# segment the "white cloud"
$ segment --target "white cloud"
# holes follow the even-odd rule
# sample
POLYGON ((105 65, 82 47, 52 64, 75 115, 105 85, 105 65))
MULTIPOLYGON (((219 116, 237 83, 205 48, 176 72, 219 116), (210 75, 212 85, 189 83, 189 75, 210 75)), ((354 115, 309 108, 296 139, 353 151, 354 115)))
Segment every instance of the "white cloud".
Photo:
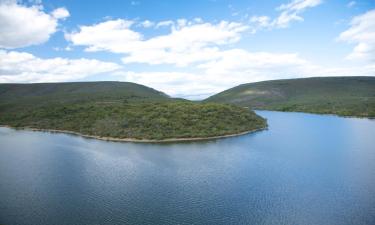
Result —
POLYGON ((142 84, 162 91, 173 97, 189 97, 193 99, 198 98, 205 97, 217 88, 214 83, 207 82, 203 82, 205 77, 200 74, 185 72, 143 72, 125 71, 115 73, 120 80, 142 84))
POLYGON ((58 82, 80 80, 96 74, 106 73, 119 80, 139 83, 145 85, 155 88, 175 97, 184 97, 192 99, 201 99, 213 94, 234 86, 244 83, 266 80, 291 78, 317 76, 345 76, 362 75, 373 76, 375 73, 375 65, 371 65, 352 67, 348 66, 327 68, 315 65, 294 53, 251 52, 241 49, 232 49, 217 53, 217 59, 202 63, 190 71, 180 72, 171 70, 167 72, 155 71, 145 72, 127 71, 118 64, 89 59, 68 59, 60 58, 42 59, 28 53, 22 52, 0 50, 0 82, 58 82))
POLYGON ((173 26, 174 25, 174 21, 170 20, 166 20, 168 21, 163 21, 159 22, 156 24, 156 28, 165 27, 173 26))
POLYGON ((162 49, 152 49, 140 50, 132 52, 130 56, 127 56, 121 59, 125 63, 146 63, 151 65, 166 64, 173 64, 179 67, 184 67, 188 65, 196 62, 205 61, 217 58, 219 52, 218 48, 214 48, 212 47, 208 48, 196 47, 192 46, 192 48, 188 49, 182 49, 179 51, 170 51, 162 49))
MULTIPOLYGON (((375 71, 375 67, 370 65, 359 67, 352 66, 336 67, 323 67, 307 61, 295 53, 252 52, 242 49, 236 49, 223 50, 222 46, 234 43, 240 39, 243 32, 249 29, 244 24, 224 21, 215 24, 203 22, 199 19, 191 21, 182 19, 175 21, 163 21, 165 25, 170 27, 170 33, 145 39, 141 34, 133 29, 134 21, 120 20, 108 21, 90 26, 83 26, 76 32, 67 34, 67 39, 74 45, 84 45, 88 51, 108 51, 123 55, 122 59, 123 63, 144 63, 152 65, 163 64, 171 64, 177 66, 184 66, 191 65, 183 70, 172 67, 167 72, 155 71, 148 68, 148 72, 116 70, 115 74, 120 80, 140 83, 161 90, 172 96, 185 97, 193 99, 202 98, 212 94, 243 83, 274 79, 280 79, 301 77, 318 76, 367 75, 372 75, 375 71)), ((292 3, 283 5, 278 8, 284 12, 297 12, 296 16, 307 8, 317 6, 321 1, 293 1, 292 3)), ((268 16, 253 18, 253 22, 259 23, 262 27, 277 26, 275 20, 271 20, 268 16)), ((155 23, 155 29, 161 24, 155 23)))
POLYGON ((318 74, 322 74, 322 76, 374 76, 375 72, 375 64, 365 64, 367 65, 359 66, 347 66, 337 67, 319 68, 318 74))
POLYGON ((80 26, 78 32, 68 33, 65 34, 65 38, 70 41, 75 45, 79 45, 88 46, 87 51, 102 51, 104 50, 119 53, 123 52, 129 49, 135 48, 133 44, 141 40, 142 36, 141 34, 130 29, 134 22, 129 20, 116 19, 118 20, 111 20, 89 26, 80 26))
POLYGON ((314 7, 322 3, 322 0, 293 0, 287 4, 283 4, 277 8, 278 10, 285 11, 290 11, 301 12, 307 8, 314 7))
POLYGON ((146 20, 140 23, 141 26, 147 28, 152 27, 156 24, 155 23, 149 20, 146 20))
POLYGON ((54 18, 59 19, 64 19, 70 16, 70 15, 69 11, 65 8, 61 7, 63 8, 58 8, 53 11, 51 12, 53 13, 51 13, 54 18))
POLYGON ((267 80, 308 77, 321 76, 373 76, 375 73, 375 65, 331 67, 324 67, 317 65, 302 58, 296 53, 251 52, 241 49, 233 49, 219 52, 216 59, 198 65, 195 69, 188 72, 175 72, 171 71, 165 72, 145 72, 123 71, 115 73, 119 80, 134 82, 146 85, 155 88, 175 97, 183 97, 191 99, 202 99, 216 93, 240 84, 267 80))
POLYGON ((267 16, 255 16, 251 17, 250 22, 253 26, 253 32, 255 32, 259 29, 266 28, 270 29, 275 28, 284 28, 289 27, 291 22, 296 21, 302 21, 304 20, 301 15, 306 9, 315 7, 321 4, 323 0, 294 0, 286 4, 283 4, 275 9, 281 12, 278 17, 273 19, 267 16))
POLYGON ((222 51, 218 60, 215 60, 199 65, 199 68, 203 68, 206 69, 206 72, 212 74, 229 74, 234 72, 238 72, 247 73, 249 70, 252 74, 255 71, 260 74, 264 72, 262 71, 268 70, 268 74, 272 69, 275 69, 275 72, 292 67, 294 71, 299 67, 306 67, 310 64, 305 60, 299 57, 298 54, 292 53, 280 53, 258 52, 251 52, 241 49, 230 49, 232 50, 222 51))
POLYGON ((55 9, 51 14, 45 13, 41 5, 26 6, 18 4, 14 1, 0 1, 0 48, 13 48, 24 47, 26 46, 40 44, 47 41, 52 34, 56 32, 58 24, 58 20, 69 16, 69 12, 64 8, 55 9))
POLYGON ((271 26, 271 21, 270 17, 266 16, 254 16, 250 18, 250 23, 254 23, 258 25, 260 27, 267 27, 271 26))
MULTIPOLYGON (((132 29, 133 21, 119 19, 104 22, 90 26, 81 26, 78 32, 73 32, 66 35, 66 39, 70 41, 73 45, 78 45, 87 46, 86 51, 106 51, 125 54, 122 60, 126 63, 168 64, 173 64, 179 66, 186 66, 193 63, 212 59, 218 50, 217 46, 233 43, 239 40, 241 35, 248 27, 240 23, 223 21, 216 24, 204 23, 199 18, 192 21, 188 21, 184 19, 177 20, 172 27, 170 33, 146 39, 139 33, 132 29)), ((160 26, 159 22, 156 27, 160 26)))
POLYGON ((338 40, 349 42, 347 43, 352 43, 356 44, 351 54, 346 58, 351 59, 369 60, 375 62, 375 10, 371 10, 361 15, 355 17, 351 20, 349 29, 341 33, 338 40))
POLYGON ((68 59, 60 58, 42 59, 28 53, 22 52, 0 50, 0 82, 56 82, 78 80, 92 75, 115 71, 121 68, 120 66, 114 63, 100 61, 92 59, 68 59))
POLYGON ((172 96, 185 97, 192 99, 201 99, 210 95, 242 83, 278 78, 285 78, 301 76, 302 72, 314 67, 308 62, 302 59, 296 54, 290 54, 258 52, 250 52, 240 49, 233 49, 225 51, 216 52, 216 59, 198 65, 194 72, 129 72, 123 71, 115 74, 122 80, 139 83, 158 89, 172 96))

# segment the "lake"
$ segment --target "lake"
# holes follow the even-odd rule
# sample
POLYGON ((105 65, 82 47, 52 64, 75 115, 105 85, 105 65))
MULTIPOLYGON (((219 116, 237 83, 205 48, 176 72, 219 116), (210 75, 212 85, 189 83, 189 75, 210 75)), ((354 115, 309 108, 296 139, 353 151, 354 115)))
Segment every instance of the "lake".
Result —
POLYGON ((102 141, 64 134, 57 134, 0 128, 0 224, 6 225, 31 224, 36 225, 67 224, 71 225, 88 224, 240 224, 336 224, 375 224, 375 120, 297 113, 256 111, 268 120, 270 129, 237 137, 201 142, 162 144, 119 143, 102 141))

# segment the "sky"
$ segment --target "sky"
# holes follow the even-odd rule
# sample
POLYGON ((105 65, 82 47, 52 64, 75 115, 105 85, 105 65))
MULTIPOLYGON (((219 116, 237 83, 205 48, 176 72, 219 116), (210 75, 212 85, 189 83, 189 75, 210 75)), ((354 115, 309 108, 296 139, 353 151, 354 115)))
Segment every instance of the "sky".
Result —
POLYGON ((78 1, 72 0, 0 0, 0 83, 72 82, 77 81, 127 81, 146 85, 164 92, 171 96, 192 99, 201 99, 240 84, 268 80, 320 76, 375 76, 375 0, 276 0, 262 1, 240 0, 178 0, 105 0, 78 1))

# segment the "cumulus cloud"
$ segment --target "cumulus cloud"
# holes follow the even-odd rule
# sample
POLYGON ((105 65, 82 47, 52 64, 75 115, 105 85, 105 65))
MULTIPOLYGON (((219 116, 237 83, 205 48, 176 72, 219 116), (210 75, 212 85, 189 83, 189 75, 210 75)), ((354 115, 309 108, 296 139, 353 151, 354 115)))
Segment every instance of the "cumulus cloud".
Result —
POLYGON ((146 20, 140 23, 141 26, 147 28, 152 27, 156 24, 155 23, 149 20, 146 20))
MULTIPOLYGON (((151 65, 170 64, 179 67, 190 66, 183 69, 171 67, 169 71, 154 71, 151 66, 146 72, 121 70, 114 73, 120 80, 144 84, 163 91, 172 96, 185 97, 193 99, 200 99, 209 95, 243 83, 274 79, 279 79, 316 76, 372 75, 375 71, 375 67, 370 65, 359 67, 352 66, 336 67, 322 67, 306 60, 296 53, 254 52, 236 48, 232 49, 222 48, 239 40, 243 32, 247 31, 249 27, 241 23, 224 21, 217 23, 211 23, 203 22, 200 18, 191 21, 183 19, 175 21, 154 22, 155 29, 161 26, 166 26, 171 30, 166 34, 152 37, 147 39, 140 33, 135 30, 139 23, 133 21, 118 19, 87 26, 82 26, 76 31, 65 35, 72 45, 86 46, 86 51, 106 51, 121 54, 123 63, 143 63, 151 65)), ((299 0, 279 6, 278 10, 282 11, 281 15, 295 14, 296 17, 306 9, 318 5, 321 1, 303 1, 299 0)), ((284 20, 290 22, 297 19, 282 20, 278 18, 273 20, 267 17, 252 18, 263 27, 276 26, 282 26, 284 20)), ((359 23, 353 21, 353 25, 359 23)), ((352 35, 342 35, 346 37, 352 35)))
POLYGON ((369 60, 375 62, 375 10, 371 10, 361 15, 355 17, 351 20, 350 24, 350 28, 340 34, 339 40, 348 42, 349 43, 353 43, 356 45, 353 50, 351 54, 346 58, 351 59, 369 60))
POLYGON ((171 70, 167 71, 127 71, 118 64, 89 59, 71 59, 57 58, 45 59, 39 58, 31 54, 23 52, 0 50, 0 82, 54 82, 71 81, 83 79, 93 75, 104 73, 110 75, 118 80, 140 83, 155 88, 175 97, 183 97, 191 99, 202 99, 208 96, 234 86, 244 83, 266 80, 316 76, 341 76, 364 75, 373 75, 375 72, 375 65, 371 65, 356 67, 333 67, 329 68, 316 65, 304 59, 295 53, 252 52, 241 49, 232 49, 219 52, 217 58, 200 64, 190 70, 185 70, 184 72, 171 70))
POLYGON ((163 91, 172 96, 185 97, 192 99, 201 99, 210 95, 242 83, 278 78, 287 78, 306 75, 307 70, 314 68, 312 64, 301 58, 297 54, 291 53, 281 53, 251 52, 240 49, 230 49, 232 50, 221 51, 216 53, 216 58, 206 62, 199 64, 193 72, 144 72, 124 71, 116 73, 120 80, 129 81, 144 84, 163 91))
POLYGON ((29 7, 24 5, 18 4, 14 1, 0 1, 0 48, 8 48, 8 49, 40 44, 47 41, 53 33, 55 33, 57 29, 59 19, 63 19, 69 16, 69 12, 64 8, 55 9, 52 13, 49 14, 43 11, 43 7, 40 5, 33 5, 29 7))
POLYGON ((65 38, 70 41, 74 45, 88 46, 85 51, 108 51, 112 52, 119 53, 126 51, 135 47, 133 44, 141 40, 143 35, 130 29, 134 22, 129 20, 118 19, 116 20, 111 20, 89 26, 80 26, 78 32, 68 33, 65 34, 65 38))
POLYGON ((298 21, 302 21, 304 20, 301 15, 306 9, 315 7, 321 4, 323 0, 294 0, 286 4, 283 4, 275 9, 280 12, 279 16, 273 19, 267 16, 254 16, 250 18, 250 23, 253 24, 253 32, 255 32, 259 29, 265 28, 269 29, 276 28, 284 28, 289 27, 291 22, 298 21))
POLYGON ((202 99, 211 95, 240 84, 267 80, 322 76, 373 76, 375 72, 375 65, 356 66, 326 67, 314 64, 295 53, 252 52, 241 49, 232 49, 219 52, 217 58, 210 61, 199 64, 192 70, 184 72, 169 71, 165 72, 157 72, 153 71, 149 72, 121 71, 115 73, 119 80, 134 82, 143 84, 160 90, 172 96, 193 99, 202 99))
POLYGON ((92 59, 74 59, 56 58, 44 59, 36 57, 34 55, 24 52, 0 50, 0 82, 4 83, 5 82, 56 82, 78 80, 92 75, 115 71, 121 68, 120 66, 114 63, 100 61, 92 59))
POLYGON ((186 97, 192 99, 200 99, 210 94, 218 88, 214 83, 210 82, 201 82, 205 80, 203 74, 194 73, 186 72, 177 72, 173 71, 163 72, 144 72, 124 71, 114 73, 119 80, 138 83, 155 88, 164 92, 171 96, 176 97, 186 97))
MULTIPOLYGON (((205 23, 198 19, 191 21, 180 19, 173 23, 170 33, 146 39, 132 28, 133 21, 120 19, 107 21, 89 26, 83 26, 79 27, 79 31, 66 34, 66 38, 74 45, 86 46, 86 51, 106 51, 125 54, 122 59, 124 63, 170 64, 181 66, 186 66, 193 63, 212 59, 218 50, 217 46, 233 43, 239 40, 242 32, 246 31, 248 27, 240 23, 223 21, 216 24, 205 23)), ((156 27, 160 26, 159 22, 156 27)))
POLYGON ((259 75, 265 72, 269 75, 272 69, 274 72, 273 73, 281 71, 292 67, 295 72, 298 67, 308 67, 309 63, 305 60, 299 57, 298 54, 292 53, 280 53, 258 52, 251 52, 241 49, 230 49, 232 50, 222 51, 218 60, 215 60, 199 65, 200 68, 206 69, 206 72, 212 74, 228 74, 240 72, 243 73, 249 73, 254 74, 255 70, 259 75))
POLYGON ((53 11, 51 12, 53 13, 51 13, 54 18, 57 19, 64 19, 70 16, 70 15, 69 11, 65 8, 61 7, 63 8, 58 8, 53 11))

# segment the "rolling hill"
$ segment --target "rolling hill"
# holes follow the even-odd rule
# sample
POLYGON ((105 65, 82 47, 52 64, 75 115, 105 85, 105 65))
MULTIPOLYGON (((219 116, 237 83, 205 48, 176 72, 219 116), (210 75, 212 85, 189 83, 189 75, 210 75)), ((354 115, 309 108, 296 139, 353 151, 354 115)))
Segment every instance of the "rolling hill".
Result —
POLYGON ((295 79, 275 80, 244 84, 235 87, 209 97, 203 102, 228 103, 244 107, 249 107, 255 109, 261 109, 281 111, 294 111, 315 113, 328 114, 335 114, 343 116, 375 117, 375 77, 318 77, 316 78, 307 78, 295 79))
POLYGON ((266 127, 266 121, 253 112, 240 107, 214 103, 203 103, 191 102, 187 100, 171 98, 165 94, 151 88, 133 83, 121 82, 78 82, 74 83, 15 84, 0 84, 0 124, 20 128, 27 128, 62 131, 105 139, 112 138, 126 140, 142 140, 149 141, 174 140, 205 138, 237 134, 260 129, 266 127))
POLYGON ((46 83, 24 84, 0 84, 0 103, 15 103, 18 105, 22 103, 27 104, 35 104, 66 103, 81 102, 104 101, 128 101, 132 102, 149 101, 159 101, 170 100, 169 96, 164 93, 142 85, 128 82, 81 82, 59 83, 46 83))

